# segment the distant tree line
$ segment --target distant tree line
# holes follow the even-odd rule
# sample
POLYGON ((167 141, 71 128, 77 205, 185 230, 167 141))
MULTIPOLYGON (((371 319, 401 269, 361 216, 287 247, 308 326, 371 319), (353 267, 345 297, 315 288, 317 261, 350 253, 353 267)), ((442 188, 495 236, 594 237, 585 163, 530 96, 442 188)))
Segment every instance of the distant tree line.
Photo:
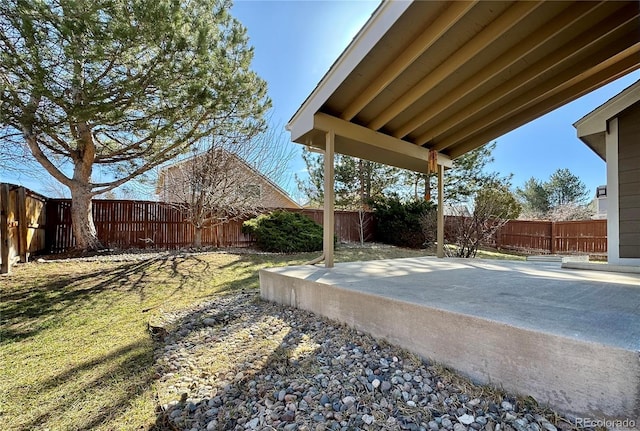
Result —
POLYGON ((547 181, 542 181, 533 177, 526 181, 522 187, 516 189, 516 193, 523 206, 523 215, 530 219, 547 219, 556 221, 565 220, 575 220, 590 219, 594 212, 589 203, 589 192, 585 184, 567 168, 556 170, 547 181))
MULTIPOLYGON (((371 202, 381 198, 394 196, 403 201, 423 200, 427 197, 435 201, 438 192, 431 187, 437 185, 434 176, 393 167, 344 155, 335 154, 335 208, 354 210, 361 208, 370 208, 371 202)), ((444 189, 444 200, 451 205, 472 205, 474 197, 480 190, 497 186, 510 190, 512 174, 502 176, 497 172, 490 172, 486 169, 494 160, 492 154, 496 144, 491 142, 470 152, 455 160, 453 167, 447 171, 444 189)), ((296 177, 298 187, 307 200, 307 204, 313 206, 321 206, 324 199, 323 185, 324 181, 323 156, 303 148, 302 156, 308 170, 308 178, 303 179, 296 177)))

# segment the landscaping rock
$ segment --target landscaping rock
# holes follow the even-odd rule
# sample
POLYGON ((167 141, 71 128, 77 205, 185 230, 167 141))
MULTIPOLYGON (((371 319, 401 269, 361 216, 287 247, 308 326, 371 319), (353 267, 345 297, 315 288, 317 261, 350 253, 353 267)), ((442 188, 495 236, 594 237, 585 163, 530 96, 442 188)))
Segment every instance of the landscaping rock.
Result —
POLYGON ((190 309, 163 315, 162 319, 170 329, 162 341, 156 341, 155 355, 158 391, 165 417, 175 429, 187 431, 248 430, 325 431, 368 430, 463 431, 558 431, 547 418, 553 418, 548 411, 530 411, 525 408, 515 411, 512 403, 505 400, 508 394, 484 390, 446 370, 433 366, 406 352, 339 324, 306 312, 258 300, 256 293, 235 293, 197 305, 190 309), (537 430, 530 426, 535 422, 540 425, 537 430))
POLYGON ((475 418, 472 416, 467 414, 461 415, 463 416, 458 417, 458 421, 464 425, 469 425, 474 422, 475 418))
POLYGON ((501 404, 502 409, 506 411, 512 411, 513 409, 513 405, 507 401, 503 401, 501 404))

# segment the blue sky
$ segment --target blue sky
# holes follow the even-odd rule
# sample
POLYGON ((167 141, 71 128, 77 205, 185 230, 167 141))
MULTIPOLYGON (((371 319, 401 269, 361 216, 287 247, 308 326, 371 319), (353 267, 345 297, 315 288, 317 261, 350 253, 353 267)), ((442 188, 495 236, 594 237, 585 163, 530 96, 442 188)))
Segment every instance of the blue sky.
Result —
MULTIPOLYGON (((380 2, 374 1, 245 1, 235 2, 233 13, 247 28, 251 43, 255 49, 253 69, 267 81, 274 107, 273 122, 284 126, 366 21, 380 2)), ((494 153, 495 161, 489 168, 503 174, 514 173, 513 186, 519 186, 532 176, 545 181, 558 168, 567 168, 580 177, 594 194, 596 186, 606 183, 606 164, 577 138, 573 123, 640 78, 640 72, 634 72, 497 139, 497 147, 494 153)), ((304 174, 306 168, 301 158, 297 157, 290 163, 291 171, 304 174)), ((292 180, 286 188, 295 194, 295 185, 292 180)))
MULTIPOLYGON (((270 96, 273 102, 272 125, 283 130, 284 126, 377 7, 379 1, 272 1, 236 0, 231 13, 245 25, 255 53, 252 67, 268 83, 270 96)), ((489 168, 504 174, 514 173, 513 186, 520 186, 531 176, 545 181, 556 169, 567 168, 580 177, 594 194, 597 186, 606 182, 605 163, 577 138, 572 124, 577 120, 640 78, 640 72, 635 72, 614 82, 497 139, 497 147, 494 153, 495 161, 489 168)), ((281 185, 295 197, 300 197, 293 179, 294 174, 305 176, 306 168, 300 156, 301 146, 290 144, 295 150, 295 156, 290 163, 290 180, 281 185)), ((0 174, 0 180, 16 182, 49 195, 43 184, 56 183, 52 180, 44 181, 23 175, 16 178, 0 174)))

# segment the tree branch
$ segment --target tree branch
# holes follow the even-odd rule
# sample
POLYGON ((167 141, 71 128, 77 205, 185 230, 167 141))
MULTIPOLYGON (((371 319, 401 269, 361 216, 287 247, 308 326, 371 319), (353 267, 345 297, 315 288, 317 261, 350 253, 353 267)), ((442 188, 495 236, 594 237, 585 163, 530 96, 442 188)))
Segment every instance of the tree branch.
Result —
POLYGON ((36 137, 27 126, 23 127, 23 132, 26 142, 37 161, 57 180, 63 184, 70 187, 72 181, 59 170, 47 157, 42 151, 38 145, 36 137))

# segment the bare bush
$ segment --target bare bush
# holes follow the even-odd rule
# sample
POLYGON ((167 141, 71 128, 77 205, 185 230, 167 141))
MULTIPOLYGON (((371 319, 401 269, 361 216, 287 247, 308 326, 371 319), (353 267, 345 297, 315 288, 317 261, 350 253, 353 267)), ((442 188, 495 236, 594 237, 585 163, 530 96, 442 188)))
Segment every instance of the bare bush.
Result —
POLYGON ((449 255, 466 258, 475 257, 479 246, 492 240, 499 229, 507 223, 509 219, 518 217, 521 207, 508 189, 504 187, 496 186, 482 190, 476 194, 473 212, 470 217, 459 216, 450 218, 449 230, 450 236, 456 247, 447 247, 446 249, 449 255))
POLYGON ((437 209, 432 209, 420 215, 419 221, 425 241, 425 245, 428 246, 436 243, 437 239, 437 209))

